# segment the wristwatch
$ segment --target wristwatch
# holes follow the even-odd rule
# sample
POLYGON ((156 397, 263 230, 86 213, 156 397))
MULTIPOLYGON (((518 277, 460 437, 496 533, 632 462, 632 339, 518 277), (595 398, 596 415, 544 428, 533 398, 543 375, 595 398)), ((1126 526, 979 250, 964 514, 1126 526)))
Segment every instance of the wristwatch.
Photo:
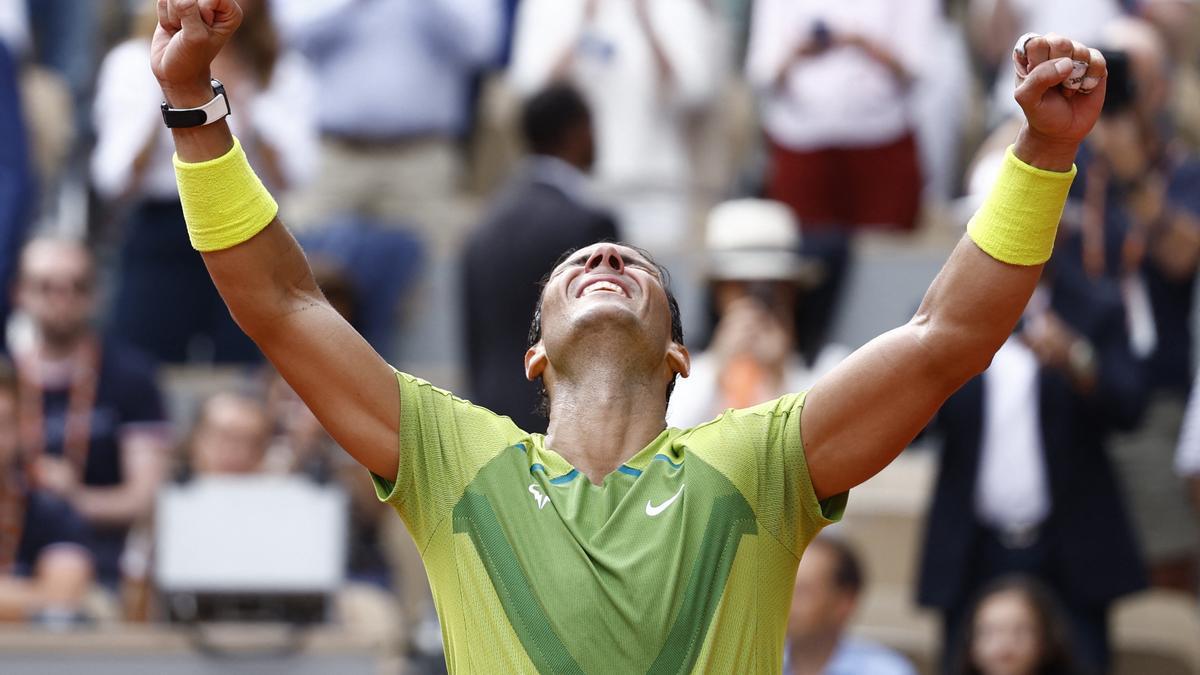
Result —
POLYGON ((180 109, 170 107, 166 101, 162 102, 161 109, 164 122, 168 128, 186 128, 203 126, 217 122, 231 114, 231 110, 227 98, 224 87, 220 81, 214 78, 210 82, 215 97, 201 107, 180 109))

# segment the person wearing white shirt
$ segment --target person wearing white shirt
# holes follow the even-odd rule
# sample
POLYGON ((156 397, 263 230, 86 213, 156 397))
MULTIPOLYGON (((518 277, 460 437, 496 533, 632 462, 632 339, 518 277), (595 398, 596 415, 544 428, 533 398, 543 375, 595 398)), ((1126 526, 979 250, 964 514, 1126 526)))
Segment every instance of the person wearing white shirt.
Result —
POLYGON ((767 196, 789 203, 806 227, 829 226, 844 228, 870 225, 909 230, 914 226, 921 185, 909 100, 911 86, 926 70, 925 58, 936 18, 934 1, 863 0, 854 2, 831 2, 824 0, 760 0, 755 4, 746 74, 760 95, 762 123, 771 146, 767 196))
MULTIPOLYGON (((97 138, 90 162, 92 183, 99 195, 114 206, 130 206, 124 226, 119 282, 112 317, 112 331, 165 363, 193 360, 256 361, 260 358, 252 343, 240 334, 207 276, 199 255, 192 250, 184 228, 172 161, 171 131, 164 126, 158 107, 163 97, 149 63, 149 33, 155 22, 152 8, 135 36, 115 46, 101 62, 93 111, 97 138)), ((265 0, 242 0, 248 26, 214 64, 213 75, 224 83, 233 113, 228 119, 266 184, 279 191, 304 186, 313 173, 318 150, 313 112, 316 96, 309 67, 297 53, 277 48, 265 0)))
POLYGON ((518 5, 509 78, 516 89, 527 96, 557 79, 568 79, 582 91, 592 109, 597 139, 596 192, 615 209, 622 238, 655 254, 659 258, 680 246, 688 236, 688 196, 692 178, 686 134, 690 116, 710 105, 724 74, 719 24, 706 4, 699 0, 525 0, 518 5))

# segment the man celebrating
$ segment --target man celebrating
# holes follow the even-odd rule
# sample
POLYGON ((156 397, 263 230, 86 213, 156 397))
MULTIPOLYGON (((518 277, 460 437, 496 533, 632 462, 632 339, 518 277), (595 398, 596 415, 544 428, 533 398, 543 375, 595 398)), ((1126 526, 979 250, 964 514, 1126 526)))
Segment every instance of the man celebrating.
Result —
POLYGON ((567 257, 547 278, 525 359, 527 377, 544 381, 550 411, 547 435, 529 434, 505 419, 390 368, 323 299, 302 254, 221 118, 229 111, 223 93, 210 79, 209 63, 239 24, 240 10, 232 0, 161 0, 151 62, 165 94, 164 117, 175 129, 177 175, 191 237, 235 318, 343 447, 374 474, 377 490, 403 517, 422 554, 442 621, 449 667, 456 672, 779 672, 791 585, 799 556, 818 529, 841 515, 847 491, 890 463, 953 391, 984 368, 1017 321, 1050 254, 1077 147, 1100 113, 1106 69, 1100 53, 1058 36, 1026 36, 1014 56, 1020 81, 1015 95, 1028 115, 993 194, 973 222, 911 321, 863 347, 812 388, 687 430, 665 427, 664 415, 674 377, 689 372, 678 312, 660 269, 638 251, 618 244, 594 244, 567 257))

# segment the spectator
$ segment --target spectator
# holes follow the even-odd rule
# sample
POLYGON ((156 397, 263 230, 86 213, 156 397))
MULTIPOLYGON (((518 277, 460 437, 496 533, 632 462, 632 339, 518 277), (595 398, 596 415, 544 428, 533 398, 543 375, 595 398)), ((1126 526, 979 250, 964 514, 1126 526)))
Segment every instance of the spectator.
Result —
POLYGON ((1116 436, 1112 449, 1154 585, 1194 592, 1197 586, 1197 529, 1189 511, 1185 487, 1171 467, 1191 380, 1193 342, 1192 315, 1200 256, 1200 161, 1178 142, 1166 104, 1170 97, 1165 43, 1149 23, 1124 17, 1106 27, 1111 65, 1104 112, 1087 142, 1074 190, 1079 198, 1086 259, 1092 274, 1109 274, 1120 280, 1128 315, 1129 331, 1135 354, 1145 361, 1149 400, 1143 424, 1131 433, 1116 436))
POLYGON ((237 475, 259 474, 264 470, 264 461, 272 436, 271 422, 265 407, 258 399, 231 392, 222 392, 211 397, 203 405, 189 440, 187 458, 191 473, 196 476, 237 475))
MULTIPOLYGON (((237 328, 208 277, 199 255, 189 245, 175 183, 170 132, 163 124, 158 108, 163 97, 149 66, 149 37, 156 23, 153 6, 143 18, 135 36, 113 48, 101 64, 95 107, 97 143, 91 158, 92 179, 98 193, 115 204, 128 202, 131 208, 124 228, 118 286, 110 323, 111 332, 164 362, 179 363, 189 361, 256 362, 262 358, 253 344, 237 328)), ((316 135, 311 115, 316 99, 309 69, 297 54, 281 49, 264 0, 240 2, 245 15, 242 27, 214 64, 212 73, 226 85, 234 131, 267 185, 278 190, 302 185, 316 160, 316 135)))
POLYGON ((716 317, 716 327, 708 349, 693 358, 690 375, 679 382, 668 409, 668 425, 684 428, 696 426, 731 408, 743 408, 776 398, 787 392, 803 391, 850 352, 842 346, 827 346, 815 355, 811 368, 797 352, 794 337, 794 312, 798 299, 820 275, 821 268, 800 255, 800 234, 789 208, 782 203, 744 198, 719 205, 710 213, 707 232, 710 302, 716 317))
POLYGON ((863 574, 855 553, 847 544, 828 535, 820 535, 810 543, 799 563, 788 624, 784 672, 794 675, 915 675, 916 671, 903 656, 883 646, 861 638, 847 636, 846 632, 864 585, 863 574))
MULTIPOLYGON (((511 78, 518 90, 528 94, 564 78, 581 89, 595 116, 598 190, 616 210, 622 240, 650 250, 657 257, 677 255, 690 239, 688 201, 692 178, 686 134, 690 116, 709 105, 723 77, 719 26, 707 2, 697 0, 524 0, 518 8, 511 78)), ((673 272, 685 270, 664 259, 673 272)))
POLYGON ((516 357, 527 347, 527 330, 512 317, 526 315, 537 305, 540 278, 544 270, 551 269, 563 251, 577 249, 597 241, 617 239, 617 230, 611 216, 592 205, 587 185, 595 154, 591 116, 582 97, 571 85, 555 84, 531 98, 524 107, 521 127, 530 156, 496 201, 481 226, 468 237, 463 260, 464 320, 470 388, 474 402, 513 419, 521 428, 545 432, 547 419, 536 410, 539 399, 537 386, 526 379, 522 361, 516 357))
POLYGON ((148 514, 165 466, 166 429, 163 406, 153 367, 144 357, 115 340, 102 337, 90 324, 96 301, 96 272, 92 255, 81 243, 40 237, 27 244, 21 256, 15 306, 29 319, 29 335, 16 335, 9 345, 21 379, 21 428, 23 448, 33 466, 34 486, 68 502, 93 528, 92 548, 100 583, 113 590, 121 577, 118 565, 130 525, 148 514))
POLYGON ((982 591, 969 617, 956 656, 955 675, 1077 675, 1082 672, 1075 664, 1067 626, 1057 602, 1048 588, 1031 577, 1009 576, 996 580, 982 591))
POLYGON ((88 527, 65 501, 52 494, 29 486, 19 454, 17 388, 16 375, 10 364, 0 361, 0 531, 3 535, 0 539, 0 622, 23 620, 29 618, 53 621, 79 618, 94 575, 92 559, 86 548, 89 536, 88 527))
POLYGON ((336 216, 351 216, 392 226, 418 225, 427 236, 441 236, 463 223, 449 222, 460 171, 456 140, 469 129, 471 88, 474 73, 492 62, 500 50, 502 11, 501 0, 324 0, 277 0, 275 4, 285 36, 312 62, 320 98, 316 105, 322 155, 316 182, 286 207, 289 225, 303 232, 327 225, 336 216))
POLYGON ((900 3, 885 0, 833 4, 814 0, 761 0, 755 3, 746 74, 760 95, 761 121, 770 148, 766 195, 791 206, 805 230, 805 252, 824 261, 826 275, 797 316, 799 344, 810 353, 820 347, 836 314, 837 302, 850 265, 850 232, 863 226, 910 230, 915 227, 922 185, 913 121, 909 112, 912 87, 927 70, 926 55, 932 41, 936 15, 934 0, 900 3))
POLYGON ((1060 241, 1054 257, 1017 330, 996 354, 988 371, 963 386, 939 411, 932 428, 942 436, 942 456, 929 516, 918 590, 919 603, 942 610, 946 646, 958 644, 972 597, 993 578, 1012 573, 1030 574, 1051 586, 1062 599, 1081 661, 1102 672, 1109 662, 1108 609, 1115 598, 1145 588, 1145 572, 1107 453, 1108 435, 1115 429, 1135 426, 1145 402, 1143 374, 1130 349, 1120 292, 1110 279, 1091 280, 1081 269, 1078 239, 1060 241))

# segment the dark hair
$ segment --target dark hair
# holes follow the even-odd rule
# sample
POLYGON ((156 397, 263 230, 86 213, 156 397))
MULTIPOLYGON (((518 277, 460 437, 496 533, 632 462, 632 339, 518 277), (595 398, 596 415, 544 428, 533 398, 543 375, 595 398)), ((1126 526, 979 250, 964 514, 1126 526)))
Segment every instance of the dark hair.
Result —
POLYGON ((833 580, 839 590, 856 595, 860 592, 865 583, 863 570, 855 551, 845 540, 827 535, 822 535, 817 537, 810 543, 810 547, 814 545, 825 547, 835 558, 833 580))
MULTIPOLYGON (((637 252, 656 268, 662 281, 662 285, 667 297, 670 315, 672 340, 682 345, 684 340, 680 308, 670 284, 670 274, 666 267, 657 262, 643 249, 621 242, 613 242, 614 244, 631 249, 637 252)), ((563 252, 539 282, 537 303, 534 309, 526 347, 531 348, 541 340, 542 336, 541 314, 542 294, 554 271, 573 254, 578 251, 580 247, 573 247, 563 252)), ((544 417, 549 417, 550 407, 549 395, 542 380, 539 376, 538 402, 534 411, 544 417)), ((667 384, 666 399, 668 404, 675 385, 675 381, 673 377, 667 384)))
POLYGON ((960 637, 956 648, 954 673, 961 675, 982 675, 982 671, 974 664, 972 655, 978 612, 985 602, 995 595, 1012 592, 1022 596, 1036 615, 1041 652, 1036 671, 1040 675, 1077 675, 1083 672, 1076 663, 1068 630, 1060 605, 1052 590, 1036 579, 1026 575, 1016 574, 1001 577, 991 582, 980 591, 960 632, 960 637))
POLYGON ((530 151, 536 154, 555 154, 560 151, 569 133, 579 125, 590 120, 590 111, 581 94, 572 85, 560 82, 551 85, 532 96, 524 105, 521 115, 521 128, 523 137, 530 151))

